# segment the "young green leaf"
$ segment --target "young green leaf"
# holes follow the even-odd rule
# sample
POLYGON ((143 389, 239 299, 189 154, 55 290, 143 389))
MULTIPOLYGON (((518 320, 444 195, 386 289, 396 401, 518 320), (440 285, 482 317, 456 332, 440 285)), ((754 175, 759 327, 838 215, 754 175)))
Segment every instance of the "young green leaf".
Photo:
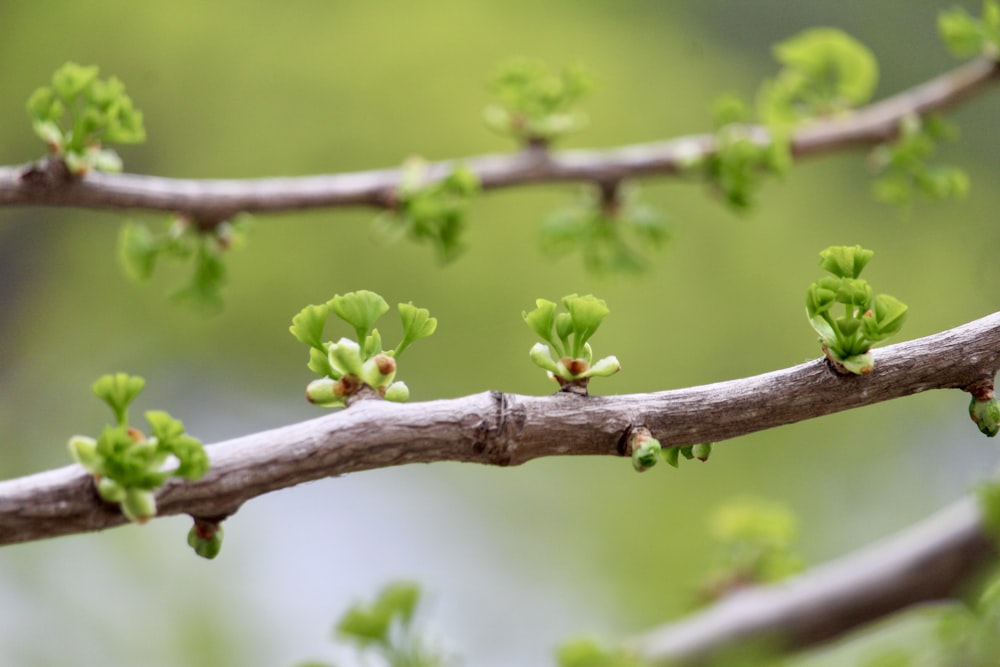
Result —
POLYGON ((397 304, 403 327, 403 338, 397 347, 391 352, 392 356, 397 357, 413 342, 422 338, 428 337, 435 332, 437 325, 437 319, 430 317, 429 310, 413 306, 412 302, 397 304))
POLYGON ((353 327, 357 337, 357 341, 364 341, 376 321, 389 310, 389 306, 381 296, 368 290, 362 290, 341 295, 337 295, 327 303, 333 313, 353 327))
POLYGON ((92 392, 110 407, 114 414, 119 426, 126 426, 128 421, 127 416, 128 406, 144 388, 145 381, 142 377, 129 375, 125 373, 117 373, 102 376, 92 384, 92 392))
POLYGON ((325 358, 326 350, 323 341, 323 332, 331 307, 327 304, 316 304, 307 306, 294 316, 289 330, 296 339, 312 348, 322 351, 325 358))
POLYGON ((855 246, 832 246, 820 252, 820 266, 826 271, 840 278, 858 278, 861 272, 875 253, 873 251, 864 249, 859 245, 855 246))
POLYGON ((562 303, 570 314, 572 330, 574 335, 573 345, 570 351, 571 356, 578 358, 582 357, 584 344, 592 337, 603 320, 610 312, 607 306, 606 302, 591 295, 580 297, 575 294, 563 298, 562 303))
POLYGON ((532 312, 522 311, 522 317, 535 334, 554 348, 558 356, 564 356, 565 352, 563 348, 553 337, 552 330, 554 326, 556 303, 540 298, 536 300, 536 307, 532 312))

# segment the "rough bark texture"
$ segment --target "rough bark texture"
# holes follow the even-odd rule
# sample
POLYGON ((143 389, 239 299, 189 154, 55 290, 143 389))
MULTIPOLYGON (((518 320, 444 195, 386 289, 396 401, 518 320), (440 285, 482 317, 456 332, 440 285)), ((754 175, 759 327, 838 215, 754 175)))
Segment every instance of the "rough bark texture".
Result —
MULTIPOLYGON (((691 388, 645 394, 593 397, 565 394, 537 397, 487 392, 456 399, 400 404, 370 399, 324 417, 207 446, 212 469, 198 482, 176 480, 168 483, 156 494, 160 516, 184 513, 207 518, 229 515, 254 496, 324 477, 403 464, 456 461, 508 466, 547 456, 582 455, 625 455, 629 430, 644 426, 667 447, 717 441, 933 389, 963 388, 993 377, 1000 366, 1000 312, 963 326, 920 339, 874 350, 875 370, 869 376, 840 376, 822 359, 758 376, 691 388)), ((96 497, 91 480, 78 465, 0 483, 0 545, 100 529, 124 523, 124 517, 96 497)))

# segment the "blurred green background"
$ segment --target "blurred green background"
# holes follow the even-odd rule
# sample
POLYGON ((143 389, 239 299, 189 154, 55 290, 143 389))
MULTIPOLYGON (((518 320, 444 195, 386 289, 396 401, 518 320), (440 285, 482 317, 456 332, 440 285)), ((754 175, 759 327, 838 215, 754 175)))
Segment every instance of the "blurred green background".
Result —
MULTIPOLYGON (((0 210, 0 476, 7 478, 68 464, 65 441, 73 433, 95 433, 108 417, 88 386, 101 373, 123 370, 148 378, 138 409, 163 408, 182 418, 189 431, 210 442, 319 415, 304 400, 306 350, 287 333, 290 317, 304 305, 362 287, 428 308, 440 319, 438 334, 409 351, 403 374, 416 401, 493 389, 539 395, 553 388, 526 357, 534 338, 519 316, 536 298, 593 292, 606 299, 613 313, 593 341, 597 354, 618 354, 625 371, 594 386, 595 393, 645 392, 701 384, 783 368, 819 356, 803 307, 805 289, 819 274, 816 253, 830 244, 861 244, 877 251, 865 277, 911 306, 903 339, 933 333, 996 311, 1000 143, 994 90, 954 113, 964 138, 940 154, 971 173, 973 192, 963 203, 917 204, 905 212, 873 202, 862 152, 812 160, 765 188, 755 214, 736 217, 692 182, 645 180, 642 195, 672 217, 672 240, 643 278, 599 279, 586 273, 577 257, 553 261, 538 250, 538 222, 577 194, 575 186, 544 185, 489 193, 472 204, 467 253, 443 268, 426 246, 379 244, 371 238, 372 210, 339 210, 257 217, 248 246, 232 256, 226 311, 209 319, 168 303, 162 295, 185 277, 167 269, 144 287, 127 282, 115 262, 115 241, 123 216, 105 212, 35 208, 0 210)), ((634 474, 624 459, 542 460, 513 470, 446 464, 377 471, 304 485, 252 501, 227 522, 224 553, 213 563, 196 559, 185 544, 187 518, 0 549, 0 665, 290 665, 300 660, 343 657, 329 639, 331 624, 347 605, 394 577, 415 577, 430 591, 428 622, 469 665, 548 664, 554 644, 579 632, 616 640, 683 612, 711 555, 705 516, 733 496, 757 496, 790 504, 801 518, 801 550, 809 562, 823 561, 901 528, 962 494, 991 468, 997 454, 967 419, 965 394, 936 392, 720 443, 710 463, 634 474)), ((127 171, 181 177, 246 177, 336 172, 395 166, 414 153, 433 160, 513 149, 481 123, 489 75, 506 58, 519 55, 590 66, 600 87, 586 104, 592 126, 563 145, 600 148, 708 130, 710 102, 723 91, 749 96, 776 69, 768 47, 808 26, 843 27, 874 50, 881 64, 880 97, 920 82, 955 65, 936 36, 936 13, 949 3, 908 0, 822 2, 785 0, 472 2, 80 2, 6 0, 0 14, 0 164, 21 164, 42 155, 24 111, 25 99, 68 59, 120 76, 145 119, 148 142, 121 150, 127 171)), ((160 224, 166 217, 137 214, 132 218, 160 224)))

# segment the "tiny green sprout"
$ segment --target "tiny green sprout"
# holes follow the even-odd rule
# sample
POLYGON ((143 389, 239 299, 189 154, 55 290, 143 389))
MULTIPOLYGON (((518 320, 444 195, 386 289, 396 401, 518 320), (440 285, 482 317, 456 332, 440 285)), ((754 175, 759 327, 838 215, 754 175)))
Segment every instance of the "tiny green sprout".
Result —
POLYGON ((545 252, 556 257, 576 253, 580 254, 587 269, 596 274, 627 273, 640 273, 648 268, 650 253, 663 245, 668 240, 667 218, 653 207, 640 201, 637 188, 623 188, 619 186, 613 188, 609 196, 600 197, 589 189, 569 207, 556 212, 546 218, 541 225, 541 245, 545 252))
POLYGON ((99 69, 95 66, 84 67, 69 61, 53 73, 52 85, 36 89, 26 104, 34 131, 48 146, 54 156, 63 161, 71 174, 81 176, 93 169, 108 172, 120 172, 122 168, 121 158, 113 151, 102 146, 106 143, 130 144, 143 142, 145 138, 141 112, 136 110, 121 81, 114 77, 105 80, 98 78, 99 69))
POLYGON ((426 309, 418 308, 411 303, 402 303, 397 306, 403 328, 402 339, 395 349, 384 350, 380 332, 374 326, 377 320, 389 310, 389 305, 379 294, 363 290, 333 297, 327 303, 307 306, 293 318, 290 333, 311 349, 308 368, 321 377, 307 385, 306 396, 309 401, 321 407, 345 407, 351 399, 367 387, 388 401, 405 402, 409 397, 409 389, 405 383, 395 380, 398 358, 411 343, 435 333, 437 322, 426 309), (324 341, 323 331, 331 314, 342 320, 353 329, 355 339, 343 337, 336 341, 324 341))
POLYGON ((652 436, 645 427, 636 429, 629 439, 629 449, 631 453, 633 468, 638 472, 643 472, 654 466, 657 462, 662 450, 661 443, 652 436))
POLYGON ((874 253, 859 246, 831 246, 820 253, 820 266, 833 276, 821 278, 809 287, 806 301, 808 318, 812 327, 819 335, 823 351, 838 372, 865 375, 872 372, 874 364, 870 349, 872 345, 897 333, 903 325, 908 307, 890 295, 874 295, 868 282, 858 277, 874 253))
POLYGON ((94 393, 110 407, 115 416, 115 426, 107 425, 97 439, 78 435, 71 438, 68 445, 71 456, 93 476, 98 493, 106 502, 118 504, 124 515, 132 521, 142 524, 156 514, 154 491, 172 476, 193 480, 200 479, 209 468, 209 460, 200 441, 186 434, 182 423, 163 411, 149 411, 144 414, 151 429, 150 437, 128 424, 128 407, 141 391, 145 383, 141 377, 118 373, 100 377, 92 387, 94 393))
POLYGON ((244 243, 251 224, 249 216, 242 215, 231 220, 212 225, 202 225, 180 214, 161 232, 154 232, 145 224, 129 222, 122 227, 118 241, 118 259, 126 275, 136 282, 147 282, 153 275, 156 266, 160 259, 191 262, 193 269, 191 278, 188 284, 170 293, 170 298, 178 302, 185 303, 205 312, 217 312, 222 306, 222 291, 227 279, 226 256, 230 250, 241 248, 244 243))
POLYGON ((957 6, 940 12, 938 23, 939 31, 949 50, 957 57, 972 57, 984 54, 995 59, 1000 51, 1000 4, 995 0, 983 0, 981 19, 972 16, 963 8, 957 6))
POLYGON ((224 530, 219 522, 203 520, 195 518, 194 523, 188 534, 187 540, 189 545, 199 557, 212 560, 220 553, 224 535, 224 530))
POLYGON ((682 456, 687 460, 692 460, 696 459, 702 462, 708 461, 713 449, 713 443, 700 443, 693 445, 667 447, 663 448, 661 452, 662 459, 674 468, 679 468, 679 461, 682 456))
POLYGON ((594 362, 592 348, 588 342, 609 312, 605 301, 591 295, 581 296, 574 294, 562 298, 562 304, 566 311, 556 315, 556 303, 537 298, 535 311, 521 313, 525 323, 545 342, 535 344, 529 351, 529 358, 537 365, 546 371, 548 376, 559 383, 561 390, 586 395, 590 378, 610 376, 622 369, 616 356, 609 356, 594 362))
POLYGON ((373 224, 374 234, 388 242, 405 235, 418 242, 428 242, 434 247, 440 260, 446 262, 453 261, 463 250, 462 236, 466 225, 466 212, 469 200, 480 190, 479 178, 472 170, 461 164, 456 165, 444 176, 431 174, 425 160, 414 157, 404 163, 402 177, 389 209, 377 217, 373 224))
POLYGON ((576 108, 577 103, 593 88, 592 76, 581 66, 568 67, 559 72, 553 72, 544 62, 523 58, 516 58, 505 63, 499 68, 490 87, 500 100, 484 109, 484 119, 487 125, 496 132, 510 136, 525 145, 546 146, 559 137, 581 130, 588 123, 587 116, 576 108))
POLYGON ((982 433, 988 437, 995 437, 1000 430, 1000 402, 994 394, 993 379, 988 381, 978 382, 966 389, 971 395, 969 410, 970 417, 982 433))

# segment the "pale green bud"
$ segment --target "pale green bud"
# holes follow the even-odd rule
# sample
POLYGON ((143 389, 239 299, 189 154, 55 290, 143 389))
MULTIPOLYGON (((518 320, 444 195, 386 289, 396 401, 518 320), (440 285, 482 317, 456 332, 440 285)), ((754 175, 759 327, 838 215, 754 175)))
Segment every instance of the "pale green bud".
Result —
POLYGON ((542 368, 554 374, 561 374, 558 366, 556 362, 553 358, 549 346, 543 343, 537 343, 529 350, 529 356, 533 363, 542 368))
POLYGON ((586 371, 579 375, 579 377, 607 377, 621 371, 621 365, 616 356, 610 356, 601 359, 592 366, 586 371))
POLYGON ((126 498, 126 489, 117 482, 107 477, 102 477, 97 484, 97 491, 103 500, 113 503, 120 503, 126 498))
POLYGON ((374 388, 383 387, 389 385, 392 381, 395 375, 397 367, 396 360, 385 354, 378 354, 364 362, 361 377, 363 382, 374 388))
POLYGON ((96 447, 97 443, 93 438, 82 436, 74 436, 69 440, 68 447, 72 457, 76 461, 86 469, 94 472, 98 465, 100 457, 98 456, 96 447))
POLYGON ((330 363, 333 367, 344 375, 352 374, 361 378, 363 371, 363 365, 360 353, 360 346, 356 341, 342 337, 339 341, 330 345, 328 353, 328 358, 330 363))
POLYGON ((121 502, 121 508, 126 517, 137 523, 144 523, 156 515, 156 506, 154 492, 140 489, 130 488, 125 491, 125 497, 121 502))
POLYGON ((409 398, 409 390, 405 382, 399 381, 393 383, 387 387, 384 397, 386 400, 394 402, 406 402, 409 398))
POLYGON ((345 405, 346 397, 343 392, 343 386, 340 380, 334 380, 330 378, 322 378, 310 382, 306 390, 306 398, 312 403, 322 407, 336 407, 345 405))
POLYGON ((1000 401, 996 398, 991 396, 988 400, 979 401, 974 396, 970 403, 969 408, 970 417, 974 421, 981 432, 988 437, 995 437, 1000 430, 1000 401))

